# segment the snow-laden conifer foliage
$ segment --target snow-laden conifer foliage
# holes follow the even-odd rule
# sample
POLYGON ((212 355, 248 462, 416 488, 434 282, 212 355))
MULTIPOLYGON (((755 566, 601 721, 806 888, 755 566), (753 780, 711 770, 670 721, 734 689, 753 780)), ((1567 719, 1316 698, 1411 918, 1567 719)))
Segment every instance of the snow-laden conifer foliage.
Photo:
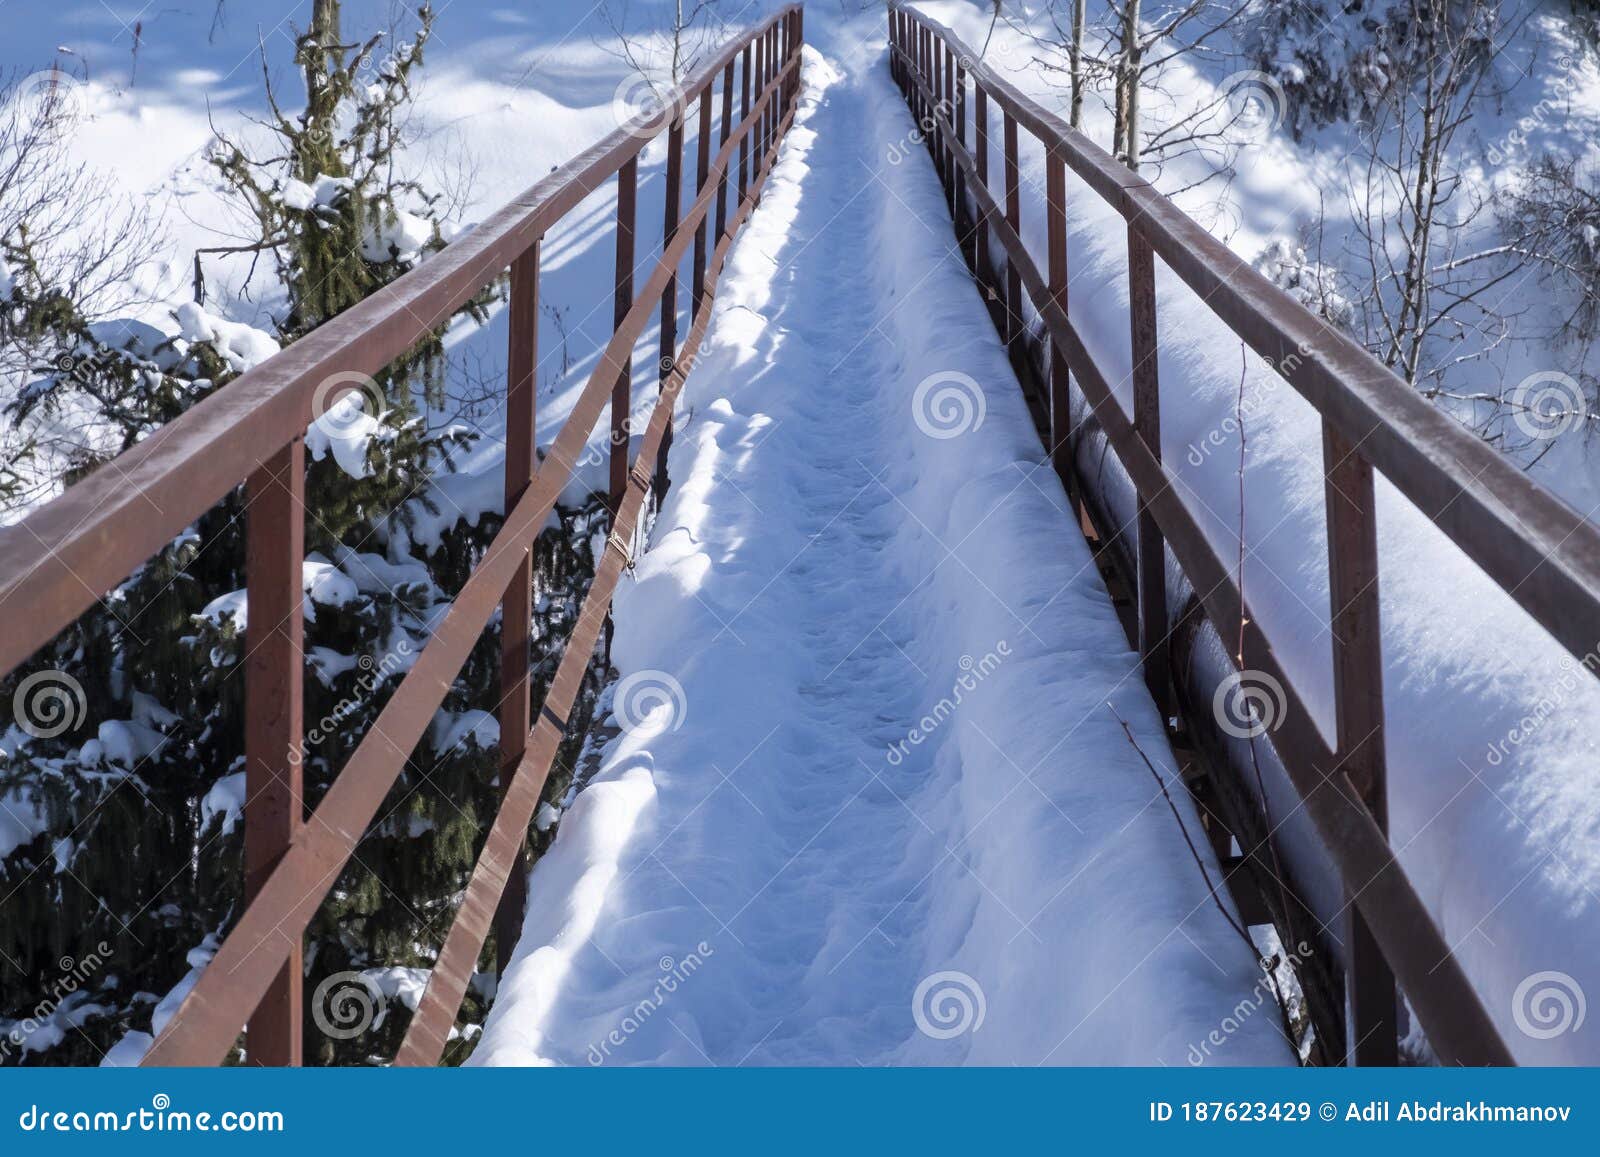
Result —
MULTIPOLYGON (((0 739, 0 895, 0 1030, 24 1025, 23 1044, 0 1062, 97 1063, 108 1049, 131 1061, 159 1030, 240 910, 243 824, 244 496, 241 487, 208 512, 0 686, 9 725, 0 739), (60 1003, 38 988, 66 958, 105 962, 60 1003), (44 695, 64 686, 68 727, 41 726, 44 695)), ((6 217, 4 311, 9 356, 21 360, 30 380, 7 409, 9 497, 69 482, 437 252, 453 229, 447 197, 401 171, 410 102, 435 18, 424 6, 407 41, 346 32, 337 0, 317 0, 293 56, 303 95, 269 90, 267 132, 217 136, 207 158, 236 212, 238 239, 194 254, 194 301, 172 311, 170 328, 131 324, 110 312, 95 270, 142 257, 147 243, 106 237, 83 252, 89 271, 64 280, 58 255, 28 227, 38 210, 6 217), (207 274, 227 262, 270 262, 285 292, 270 334, 210 313, 204 303, 207 274)), ((323 405, 307 436, 305 805, 314 807, 416 655, 499 524, 499 482, 472 502, 444 482, 479 435, 461 426, 429 423, 429 403, 440 403, 445 323, 361 388, 323 405)), ((309 933, 306 993, 335 972, 428 967, 497 802, 498 639, 490 631, 473 653, 309 933)), ((542 692, 593 564, 587 541, 596 506, 565 510, 537 544, 535 689, 542 692)), ((307 1061, 333 1064, 388 1058, 406 1024, 403 999, 385 1022, 351 1042, 315 1031, 308 1003, 307 1061)), ((62 197, 50 133, 6 137, 14 164, 34 169, 0 193, 62 197)), ((458 324, 481 321, 486 297, 470 304, 458 324)), ((65 118, 72 110, 47 100, 45 114, 65 118)), ((474 994, 465 1018, 482 1015, 474 994)))

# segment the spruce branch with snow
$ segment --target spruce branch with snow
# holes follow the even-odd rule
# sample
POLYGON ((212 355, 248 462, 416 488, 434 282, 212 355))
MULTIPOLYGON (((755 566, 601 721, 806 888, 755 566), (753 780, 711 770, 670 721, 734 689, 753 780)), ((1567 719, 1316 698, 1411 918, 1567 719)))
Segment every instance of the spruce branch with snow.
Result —
MULTIPOLYGON (((105 942, 111 963, 71 1011, 73 1032, 34 1033, 12 1062, 95 1063, 110 1049, 136 1057, 161 1028, 241 907, 242 663, 250 610, 244 589, 244 494, 235 490, 0 686, 6 709, 27 679, 46 673, 75 681, 83 707, 62 734, 37 735, 9 716, 0 735, 0 799, 10 820, 1 846, 0 1029, 26 1024, 52 960, 105 942)), ((291 116, 272 98, 275 150, 219 137, 211 155, 244 223, 221 260, 272 260, 284 293, 273 338, 189 302, 175 309, 168 331, 146 325, 115 343, 106 340, 71 293, 50 290, 26 249, 8 249, 10 323, 74 358, 37 376, 18 404, 29 415, 75 407, 112 432, 111 449, 129 445, 235 376, 404 273, 445 243, 435 193, 400 170, 402 130, 432 15, 422 8, 415 39, 380 57, 378 38, 344 44, 336 0, 320 0, 295 49, 307 104, 291 116)), ((308 430, 305 743, 306 806, 314 807, 422 648, 500 523, 500 484, 457 486, 454 465, 477 435, 427 421, 445 366, 441 327, 377 376, 374 391, 340 400, 308 430)), ((492 630, 475 647, 381 812, 307 933, 307 991, 339 971, 426 973, 475 859, 484 821, 497 804, 498 639, 492 630)), ((562 509, 534 546, 537 615, 530 663, 535 697, 546 687, 594 565, 591 543, 603 509, 562 509)), ((356 1042, 319 1034, 307 1002, 307 1057, 315 1063, 362 1063, 391 1056, 407 1019, 397 1014, 356 1042)), ((593 670, 572 721, 581 736, 599 687, 593 670)), ((549 781, 553 799, 567 789, 576 740, 549 781)), ((481 985, 462 1013, 468 1023, 482 1015, 481 985)), ((450 1048, 451 1059, 471 1050, 468 1032, 450 1048)), ((469 304, 467 321, 484 316, 482 299, 469 304)))

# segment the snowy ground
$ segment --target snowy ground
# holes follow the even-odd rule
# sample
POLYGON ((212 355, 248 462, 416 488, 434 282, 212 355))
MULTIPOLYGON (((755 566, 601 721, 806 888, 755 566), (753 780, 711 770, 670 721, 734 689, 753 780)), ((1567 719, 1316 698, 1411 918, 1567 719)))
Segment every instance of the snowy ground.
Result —
MULTIPOLYGON (((885 142, 906 138, 912 124, 881 66, 842 76, 813 54, 804 114, 725 277, 707 350, 689 383, 694 416, 671 455, 674 486, 635 577, 619 596, 614 657, 624 676, 612 707, 624 730, 533 873, 528 922, 473 1063, 1183 1063, 1259 981, 1250 952, 1219 914, 1162 793, 1116 721, 1120 715, 1163 769, 1172 759, 1085 545, 1073 530, 1001 349, 940 216, 939 189, 927 164, 884 165, 885 142)), ((1269 1005, 1216 1053, 1223 1063, 1277 1063, 1291 1059, 1269 1005)), ((1181 816, 1198 838, 1197 819, 1174 781, 1181 816)))

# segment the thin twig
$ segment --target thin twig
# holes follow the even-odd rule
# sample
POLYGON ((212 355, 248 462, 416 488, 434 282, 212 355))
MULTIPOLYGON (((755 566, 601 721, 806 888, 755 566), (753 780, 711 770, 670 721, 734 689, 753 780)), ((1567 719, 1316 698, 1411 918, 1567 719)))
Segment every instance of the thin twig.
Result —
POLYGON ((1192 839, 1172 798, 1165 779, 1158 770, 1135 738, 1128 724, 1108 701, 1107 708, 1123 729, 1128 740, 1155 780, 1203 877, 1212 900, 1230 926, 1250 948, 1253 955, 1259 958, 1259 952, 1247 931, 1235 918, 1222 901, 1216 890, 1204 861, 1192 839))

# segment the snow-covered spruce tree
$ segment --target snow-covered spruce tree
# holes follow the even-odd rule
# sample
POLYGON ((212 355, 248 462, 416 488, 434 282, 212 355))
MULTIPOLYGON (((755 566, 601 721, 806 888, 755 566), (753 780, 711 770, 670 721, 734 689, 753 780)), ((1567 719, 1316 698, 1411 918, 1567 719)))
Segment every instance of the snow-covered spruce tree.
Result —
POLYGON ((1474 69, 1483 66, 1494 52, 1499 4, 1485 4, 1480 0, 1249 0, 1241 41, 1259 69, 1273 77, 1283 90, 1287 104, 1285 122, 1297 138, 1310 127, 1342 120, 1371 121, 1392 100, 1396 86, 1410 83, 1429 66, 1445 36, 1451 52, 1467 54, 1474 69))
MULTIPOLYGON (((63 732, 18 718, 4 737, 0 797, 26 808, 33 834, 0 862, 0 887, 10 893, 0 931, 0 1035, 24 1027, 16 1059, 92 1064, 127 1032, 157 1032, 183 992, 186 972, 203 966, 240 908, 244 586, 242 495, 235 491, 0 687, 7 705, 33 675, 61 671, 82 688, 63 732), (104 967, 61 1008, 39 1008, 59 958, 104 957, 104 967)), ((307 435, 306 803, 313 808, 419 650, 500 522, 497 514, 469 518, 438 483, 473 434, 427 423, 446 363, 437 331, 323 416, 307 435)), ((272 261, 286 294, 276 321, 279 342, 290 343, 398 276, 443 244, 436 197, 397 172, 401 120, 433 18, 424 7, 416 39, 380 56, 381 40, 342 44, 337 0, 319 0, 295 53, 307 94, 304 111, 289 117, 271 100, 274 149, 220 139, 211 156, 249 228, 228 251, 272 261)), ((337 1040, 317 1030, 315 1001, 307 999, 307 1062, 352 1063, 391 1056, 406 1023, 403 1006, 442 938, 498 797, 493 719, 499 643, 483 638, 308 934, 307 993, 344 971, 395 1001, 358 1037, 337 1040)), ((41 291, 23 312, 73 358, 70 373, 46 373, 27 398, 34 408, 84 403, 124 428, 127 445, 248 366, 241 330, 191 304, 177 311, 178 335, 155 342, 106 346, 41 291)), ((591 570, 591 509, 562 512, 563 528, 542 535, 538 548, 535 696, 541 696, 591 570)), ((573 723, 581 735, 595 694, 593 678, 573 723)), ((559 796, 570 777, 558 770, 548 791, 559 796)), ((471 996, 466 1019, 482 1011, 471 996)))

